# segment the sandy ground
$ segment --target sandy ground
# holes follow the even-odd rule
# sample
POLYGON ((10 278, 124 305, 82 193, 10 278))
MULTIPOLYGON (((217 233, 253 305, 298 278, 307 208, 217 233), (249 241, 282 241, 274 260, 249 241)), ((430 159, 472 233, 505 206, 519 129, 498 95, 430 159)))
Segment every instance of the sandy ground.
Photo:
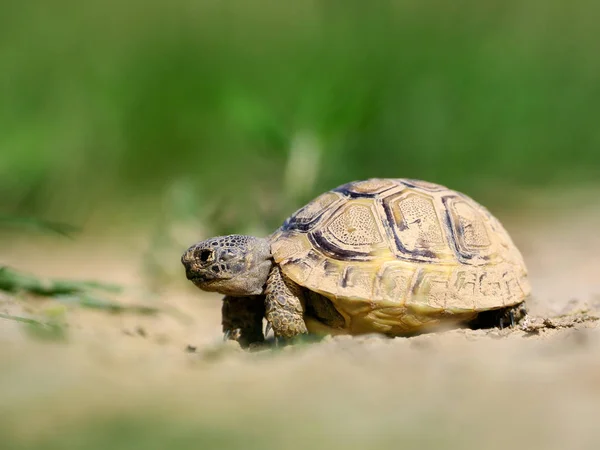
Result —
MULTIPOLYGON (((139 287, 147 285, 148 275, 141 270, 146 241, 141 233, 134 238, 103 239, 86 237, 67 243, 46 236, 5 241, 0 262, 50 277, 90 278, 125 284, 130 289, 121 297, 122 301, 151 303, 163 311, 157 315, 115 314, 72 307, 65 313, 68 324, 66 341, 33 340, 23 324, 6 320, 0 321, 0 403, 2 448, 311 448, 483 448, 600 449, 600 235, 600 215, 574 207, 558 214, 553 210, 501 217, 523 253, 528 264, 534 292, 530 303, 531 319, 514 330, 453 330, 409 338, 385 339, 372 336, 328 338, 319 343, 250 353, 220 342, 219 295, 206 295, 186 283, 178 261, 181 248, 174 244, 162 253, 164 289, 153 298, 139 287)), ((24 315, 45 313, 57 305, 43 300, 0 295, 0 313, 24 315)))

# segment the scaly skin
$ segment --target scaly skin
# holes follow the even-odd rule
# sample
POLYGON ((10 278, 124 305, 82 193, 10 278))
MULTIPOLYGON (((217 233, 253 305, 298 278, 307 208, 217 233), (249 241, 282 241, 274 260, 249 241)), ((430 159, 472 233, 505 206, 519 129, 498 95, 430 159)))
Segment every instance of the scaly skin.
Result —
POLYGON ((298 285, 283 276, 279 267, 275 265, 271 271, 266 286, 266 299, 265 303, 266 309, 266 318, 273 330, 276 337, 291 338, 308 333, 303 317, 304 308, 302 304, 302 290, 298 285))

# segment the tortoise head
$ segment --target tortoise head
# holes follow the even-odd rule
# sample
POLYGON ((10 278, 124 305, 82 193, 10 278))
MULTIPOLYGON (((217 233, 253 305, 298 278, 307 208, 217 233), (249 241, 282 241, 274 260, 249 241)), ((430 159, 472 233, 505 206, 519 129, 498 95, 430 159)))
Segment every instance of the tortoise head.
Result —
POLYGON ((190 247, 183 255, 181 260, 186 270, 186 277, 199 288, 205 291, 218 292, 226 295, 237 296, 258 295, 262 294, 271 268, 273 263, 271 255, 269 242, 267 239, 241 235, 230 235, 216 237, 200 242, 190 247))

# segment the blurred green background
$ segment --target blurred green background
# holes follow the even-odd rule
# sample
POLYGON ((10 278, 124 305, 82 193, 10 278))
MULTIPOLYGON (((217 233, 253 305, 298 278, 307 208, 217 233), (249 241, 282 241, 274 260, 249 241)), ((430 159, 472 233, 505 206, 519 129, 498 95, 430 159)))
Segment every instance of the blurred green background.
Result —
POLYGON ((497 202, 514 190, 596 180, 600 165, 600 29, 597 25, 598 3, 584 0, 560 1, 357 1, 114 1, 2 1, 0 20, 0 192, 3 213, 38 216, 82 223, 98 207, 111 205, 117 209, 163 211, 165 202, 203 218, 217 232, 276 226, 295 208, 322 191, 351 180, 372 177, 407 177, 429 179, 469 193, 479 200, 497 202))
MULTIPOLYGON (((464 191, 489 207, 516 207, 525 193, 594 186, 600 176, 600 2, 589 0, 388 1, 142 0, 51 0, 0 0, 0 219, 33 217, 85 227, 95 220, 156 228, 147 253, 138 255, 147 276, 143 286, 156 290, 165 285, 160 264, 172 267, 173 277, 184 283, 178 259, 189 235, 163 245, 170 253, 165 257, 158 243, 171 222, 201 223, 192 239, 202 239, 201 234, 270 232, 298 207, 323 191, 352 180, 379 177, 421 178, 464 191)), ((4 441, 4 448, 198 448, 268 448, 262 428, 215 428, 209 420, 211 405, 198 400, 199 420, 190 424, 171 418, 110 414, 68 433, 58 427, 53 438, 43 442, 4 441)), ((361 431, 372 442, 397 449, 396 432, 405 443, 411 432, 389 426, 385 420, 361 431)), ((425 414, 416 433, 457 448, 466 448, 440 433, 435 421, 425 414)), ((359 414, 340 442, 348 448, 364 448, 364 441, 353 441, 356 424, 372 423, 359 414)), ((23 375, 9 373, 8 393, 18 386, 30 391, 23 375)), ((282 425, 280 448, 305 448, 301 443, 282 445, 288 436, 282 425)), ((309 422, 307 426, 330 430, 331 423, 309 422)), ((14 416, 15 397, 6 407, 7 416, 14 416)), ((267 418, 282 417, 276 409, 267 418)), ((99 270, 97 279, 110 278, 99 270)))

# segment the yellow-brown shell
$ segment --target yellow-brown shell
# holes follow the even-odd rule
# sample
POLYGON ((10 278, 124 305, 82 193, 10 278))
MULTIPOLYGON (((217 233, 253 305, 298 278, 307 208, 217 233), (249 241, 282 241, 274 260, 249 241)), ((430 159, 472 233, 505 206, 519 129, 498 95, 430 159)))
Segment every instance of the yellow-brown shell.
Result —
POLYGON ((439 322, 442 317, 470 318, 482 311, 503 308, 521 303, 531 293, 523 257, 499 221, 482 206, 463 194, 433 183, 406 179, 370 179, 349 183, 323 194, 292 215, 273 236, 271 253, 285 275, 300 285, 328 297, 345 318, 349 332, 406 332, 439 322))

